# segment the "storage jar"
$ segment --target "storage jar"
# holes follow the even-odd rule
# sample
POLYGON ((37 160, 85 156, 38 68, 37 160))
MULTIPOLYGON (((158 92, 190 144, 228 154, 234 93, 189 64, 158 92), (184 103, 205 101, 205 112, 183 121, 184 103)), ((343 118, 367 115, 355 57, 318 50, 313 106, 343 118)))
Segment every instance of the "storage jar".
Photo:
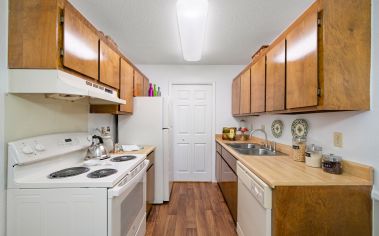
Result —
POLYGON ((321 167, 322 151, 322 147, 317 146, 313 144, 308 148, 308 149, 305 154, 305 163, 306 165, 312 167, 319 168, 321 167))
POLYGON ((326 172, 334 174, 342 174, 342 157, 333 154, 329 154, 327 155, 323 155, 322 162, 322 169, 326 172))
POLYGON ((306 138, 296 137, 293 139, 292 150, 292 156, 293 160, 298 161, 303 161, 304 163, 305 159, 306 143, 306 138))

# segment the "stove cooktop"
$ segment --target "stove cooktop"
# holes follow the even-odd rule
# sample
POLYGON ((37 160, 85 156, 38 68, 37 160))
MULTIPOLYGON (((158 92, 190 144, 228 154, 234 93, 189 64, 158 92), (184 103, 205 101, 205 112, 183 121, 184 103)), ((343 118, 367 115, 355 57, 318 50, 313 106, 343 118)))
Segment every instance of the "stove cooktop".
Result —
POLYGON ((69 161, 53 162, 49 165, 44 165, 41 163, 38 168, 33 171, 31 171, 21 177, 16 179, 14 187, 21 188, 60 188, 93 187, 102 187, 109 188, 114 186, 124 177, 137 166, 147 157, 143 154, 126 155, 124 154, 116 154, 105 160, 100 160, 92 165, 86 165, 83 157, 72 157, 77 161, 71 160, 69 161), (108 169, 105 172, 104 169, 108 169))
POLYGON ((57 171, 52 173, 48 175, 48 178, 52 179, 61 178, 70 177, 82 174, 88 172, 90 169, 86 167, 70 167, 72 168, 68 168, 57 171))
POLYGON ((117 171, 116 169, 106 168, 108 169, 103 169, 97 170, 92 172, 87 175, 88 178, 101 178, 109 176, 114 174, 118 172, 117 171))
POLYGON ((125 156, 120 156, 114 157, 111 159, 110 160, 110 161, 115 162, 122 162, 132 160, 136 158, 136 156, 134 155, 123 155, 125 156))

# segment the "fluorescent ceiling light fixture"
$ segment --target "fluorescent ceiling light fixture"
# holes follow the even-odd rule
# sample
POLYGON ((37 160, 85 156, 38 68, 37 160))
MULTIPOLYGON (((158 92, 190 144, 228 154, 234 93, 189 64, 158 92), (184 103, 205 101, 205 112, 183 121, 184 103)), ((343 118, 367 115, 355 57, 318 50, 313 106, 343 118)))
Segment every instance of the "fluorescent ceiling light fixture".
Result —
POLYGON ((200 61, 201 59, 204 39, 205 37, 206 25, 208 10, 208 0, 178 0, 176 4, 178 21, 178 25, 181 42, 182 52, 185 61, 200 61))

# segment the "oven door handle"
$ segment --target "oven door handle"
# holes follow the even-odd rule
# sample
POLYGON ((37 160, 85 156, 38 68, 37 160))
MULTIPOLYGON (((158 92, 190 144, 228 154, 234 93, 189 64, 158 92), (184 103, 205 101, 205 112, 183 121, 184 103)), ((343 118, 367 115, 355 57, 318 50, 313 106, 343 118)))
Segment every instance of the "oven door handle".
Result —
MULTIPOLYGON (((127 189, 131 186, 132 186, 136 183, 138 183, 143 176, 146 175, 146 171, 148 167, 149 163, 149 160, 144 160, 144 167, 139 171, 137 175, 136 175, 130 180, 129 181, 122 184, 122 180, 114 187, 108 190, 108 198, 111 198, 119 196, 127 189)), ((126 176, 125 178, 127 178, 126 176)))

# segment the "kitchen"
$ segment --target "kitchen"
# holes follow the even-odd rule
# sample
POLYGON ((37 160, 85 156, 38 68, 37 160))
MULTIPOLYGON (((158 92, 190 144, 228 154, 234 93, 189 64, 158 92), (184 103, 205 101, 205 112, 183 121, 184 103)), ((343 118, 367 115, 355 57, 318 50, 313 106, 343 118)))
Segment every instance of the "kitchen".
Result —
MULTIPOLYGON (((258 187, 272 191, 272 205, 265 205, 272 213, 272 227, 266 226, 273 235, 307 235, 301 225, 310 222, 316 226, 308 228, 317 235, 357 235, 357 227, 361 230, 359 235, 378 235, 378 177, 375 173, 379 166, 375 138, 379 132, 378 117, 378 47, 378 23, 379 1, 346 1, 344 12, 334 18, 326 12, 342 1, 319 1, 325 4, 322 21, 316 24, 325 25, 323 33, 332 35, 318 52, 323 55, 326 62, 322 69, 325 89, 312 98, 324 98, 323 103, 308 98, 309 93, 304 92, 293 100, 293 83, 289 84, 291 49, 291 36, 297 37, 289 31, 305 11, 312 12, 313 1, 266 2, 262 1, 207 1, 208 12, 202 58, 188 58, 194 50, 186 51, 176 0, 147 2, 143 1, 68 1, 40 1, 1 0, 0 29, 0 133, 1 173, 0 235, 24 235, 25 230, 38 230, 29 218, 16 218, 30 223, 24 228, 11 226, 18 222, 8 215, 13 206, 10 191, 23 189, 19 182, 12 183, 10 161, 13 157, 8 151, 8 144, 29 138, 62 133, 73 135, 72 140, 83 140, 85 148, 74 142, 78 149, 74 151, 84 157, 84 152, 92 143, 81 134, 101 134, 95 130, 108 126, 114 143, 144 145, 146 153, 137 155, 140 165, 150 152, 148 146, 156 146, 154 159, 139 169, 148 169, 153 160, 156 172, 154 205, 146 221, 146 235, 182 235, 187 234, 210 235, 214 232, 218 235, 243 235, 235 223, 241 222, 245 235, 253 235, 248 226, 239 220, 240 207, 249 209, 256 203, 247 191, 241 193, 243 180, 250 181, 251 173, 258 187), (306 143, 322 146, 322 154, 334 154, 343 158, 343 175, 326 174, 321 168, 306 167, 305 162, 292 161, 293 133, 297 130, 290 127, 296 121, 308 125, 306 143), (250 160, 241 148, 235 148, 220 137, 224 127, 244 127, 265 130, 270 145, 288 157, 262 157, 250 160), (287 90, 282 90, 284 99, 271 103, 270 87, 279 83, 270 83, 270 58, 284 36, 288 40, 283 53, 276 53, 274 59, 281 58, 275 70, 287 76, 287 90), (306 171, 295 181, 302 186, 308 186, 307 177, 321 175, 316 186, 326 186, 324 195, 302 202, 301 196, 309 196, 305 189, 292 192, 287 179, 290 173, 298 173, 299 169, 306 171), (286 217, 275 202, 279 191, 284 191, 291 200, 284 206, 294 209, 294 203, 304 210, 294 216, 287 215, 293 222, 281 225, 276 216, 286 217), (255 84, 253 78, 256 62, 265 57, 263 111, 253 112, 262 84, 255 84), (237 187, 218 180, 218 168, 223 165, 231 168, 228 176, 235 179, 233 172, 238 176, 238 188, 230 195, 225 189, 237 187), (95 32, 96 43, 77 43, 77 28, 87 33, 95 32), (328 199, 338 199, 336 206, 337 213, 331 213, 321 207, 310 211, 310 206, 329 205, 328 199), (172 133, 169 145, 164 145, 163 129, 171 127, 162 124, 164 119, 171 120, 172 133), (103 67, 102 55, 121 57, 119 66, 111 63, 103 67), (272 167, 278 174, 278 179, 265 168, 273 160, 283 161, 281 168, 272 167), (149 97, 150 82, 158 85, 163 96, 154 98, 149 97), (342 36, 333 34, 333 24, 327 27, 330 22, 340 22, 342 36), (64 99, 84 98, 73 101, 65 101, 45 94, 71 94, 64 99), (269 45, 268 50, 251 59, 251 55, 263 45, 269 45), (238 202, 231 202, 239 209, 234 214, 229 199, 232 194, 238 195, 238 202), (342 58, 354 63, 336 73, 333 69, 343 66, 342 58), (71 84, 84 77, 88 83, 73 89, 71 84), (110 79, 114 74, 125 79, 126 85, 110 79), (165 177, 175 181, 172 193, 165 197, 171 186, 165 177), (92 57, 90 66, 83 66, 80 60, 92 57), (356 46, 343 51, 343 46, 351 42, 356 46), (344 14, 359 20, 345 22, 344 14), (305 211, 309 211, 316 217, 312 223, 305 211), (324 231, 317 227, 319 223, 327 221, 324 231), (65 44, 62 57, 57 44, 65 44), (326 187, 337 185, 344 190, 339 191, 326 187), (246 205, 238 206, 242 201, 240 197, 248 198, 246 205), (64 12, 57 12, 55 2, 59 3, 64 12), (71 13, 72 20, 68 14, 62 21, 57 15, 71 13), (165 162, 165 153, 170 154, 172 162, 165 162), (47 28, 49 33, 39 35, 39 30, 47 28), (349 203, 343 200, 347 196, 355 200, 349 203), (199 114, 205 113, 188 120, 188 115, 199 114), (5 234, 18 228, 18 234, 5 234), (94 45, 95 55, 87 48, 94 45), (169 107, 172 112, 163 112, 164 107, 169 107), (121 102, 126 99, 126 105, 113 105, 121 102), (210 203, 215 194, 217 204, 210 203), (274 121, 278 130, 271 130, 274 121), (198 214, 204 208, 207 215, 198 214), (171 98, 165 106, 164 99, 171 98), (361 188, 361 196, 355 188, 361 188), (166 167, 173 172, 165 173, 166 167), (280 169, 289 169, 284 174, 280 169), (43 68, 51 70, 48 74, 43 68), (303 104, 310 101, 314 104, 303 104)), ((111 235, 103 221, 108 218, 106 210, 110 205, 103 205, 98 234, 81 231, 73 235, 111 235)), ((58 236, 68 231, 53 221, 44 230, 58 236)), ((93 190, 104 192, 112 189, 108 182, 99 180, 93 190)), ((251 142, 265 144, 264 132, 255 131, 251 142)), ((114 181, 122 181, 123 164, 108 164, 119 170, 114 181)), ((14 170, 29 166, 28 161, 14 157, 18 165, 14 170)), ((305 52, 311 44, 300 46, 300 51, 305 52)), ((81 212, 78 216, 87 219, 88 214, 81 212)), ((250 216, 251 225, 256 224, 254 216, 250 216)), ((87 187, 94 186, 92 182, 86 180, 87 187)), ((243 144, 247 141, 231 141, 243 144)), ((310 69, 305 74, 315 73, 310 69)), ((62 145, 62 154, 67 145, 62 145)), ((127 235, 137 235, 130 231, 127 235)), ((30 174, 39 174, 34 170, 30 174)))

